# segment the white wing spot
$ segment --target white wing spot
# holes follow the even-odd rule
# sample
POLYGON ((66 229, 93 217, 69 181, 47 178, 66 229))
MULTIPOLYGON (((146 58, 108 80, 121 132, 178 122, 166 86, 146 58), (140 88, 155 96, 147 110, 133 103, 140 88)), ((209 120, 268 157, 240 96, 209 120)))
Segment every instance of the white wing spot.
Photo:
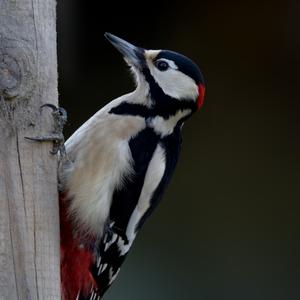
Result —
POLYGON ((100 270, 100 273, 104 272, 108 265, 106 262, 103 266, 102 264, 99 270, 100 270))
POLYGON ((101 260, 101 256, 99 256, 97 260, 97 268, 100 268, 101 260))
POLYGON ((113 274, 110 274, 110 278, 109 285, 112 284, 112 283, 116 278, 120 270, 120 268, 118 268, 118 269, 113 276, 113 274))
POLYGON ((107 234, 105 234, 103 241, 105 244, 107 240, 107 234))
POLYGON ((93 300, 94 298, 94 291, 92 291, 90 298, 90 300, 93 300))
POLYGON ((118 236, 117 234, 113 234, 112 239, 108 242, 105 244, 105 248, 104 251, 106 252, 109 247, 117 240, 118 236))

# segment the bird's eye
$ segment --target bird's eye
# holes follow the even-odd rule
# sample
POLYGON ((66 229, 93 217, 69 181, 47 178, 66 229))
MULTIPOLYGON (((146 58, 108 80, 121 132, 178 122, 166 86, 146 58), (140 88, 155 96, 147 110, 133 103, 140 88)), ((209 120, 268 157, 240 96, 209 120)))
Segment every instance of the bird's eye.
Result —
POLYGON ((156 65, 156 66, 160 71, 164 71, 168 69, 169 67, 168 63, 165 61, 157 61, 155 65, 156 65))

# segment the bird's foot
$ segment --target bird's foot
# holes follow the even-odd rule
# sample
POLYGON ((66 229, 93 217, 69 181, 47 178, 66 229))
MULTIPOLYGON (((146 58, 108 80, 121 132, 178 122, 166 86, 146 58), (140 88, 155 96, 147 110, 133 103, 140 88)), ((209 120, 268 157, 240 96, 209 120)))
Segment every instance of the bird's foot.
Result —
POLYGON ((64 126, 67 121, 67 114, 64 108, 54 106, 53 104, 45 104, 41 106, 41 109, 45 107, 50 107, 52 110, 52 114, 54 121, 54 129, 52 133, 48 135, 43 136, 29 137, 25 137, 26 139, 39 142, 52 141, 53 143, 53 147, 50 153, 55 155, 59 152, 61 156, 62 157, 66 156, 66 152, 64 144, 65 140, 64 138, 63 131, 64 126))

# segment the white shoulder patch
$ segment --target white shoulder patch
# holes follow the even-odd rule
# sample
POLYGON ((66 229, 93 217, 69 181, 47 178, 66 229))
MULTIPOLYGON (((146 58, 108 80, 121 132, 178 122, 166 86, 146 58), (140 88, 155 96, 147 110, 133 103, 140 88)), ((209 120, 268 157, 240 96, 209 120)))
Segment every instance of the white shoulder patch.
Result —
POLYGON ((166 165, 165 160, 165 152, 161 145, 158 145, 149 164, 145 177, 145 181, 137 204, 132 214, 127 227, 126 233, 129 243, 124 245, 123 239, 119 239, 119 248, 121 251, 121 255, 126 254, 129 250, 135 238, 136 234, 135 229, 143 215, 144 215, 151 205, 151 199, 153 194, 161 181, 164 174, 166 165))

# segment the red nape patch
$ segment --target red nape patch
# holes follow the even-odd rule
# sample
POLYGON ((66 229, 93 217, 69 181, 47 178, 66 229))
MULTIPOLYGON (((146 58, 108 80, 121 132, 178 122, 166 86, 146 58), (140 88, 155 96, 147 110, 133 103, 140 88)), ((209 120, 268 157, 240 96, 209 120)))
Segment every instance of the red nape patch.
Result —
POLYGON ((90 267, 93 263, 93 256, 89 249, 79 247, 79 242, 73 238, 72 229, 72 225, 68 217, 67 212, 68 200, 65 194, 60 194, 60 221, 61 243, 61 276, 62 298, 64 300, 75 300, 80 290, 84 294, 88 294, 92 286, 95 286, 93 278, 90 272, 90 267))
POLYGON ((199 84, 198 87, 198 96, 196 104, 197 104, 197 108, 200 109, 203 104, 204 100, 205 90, 205 86, 203 84, 199 84))

